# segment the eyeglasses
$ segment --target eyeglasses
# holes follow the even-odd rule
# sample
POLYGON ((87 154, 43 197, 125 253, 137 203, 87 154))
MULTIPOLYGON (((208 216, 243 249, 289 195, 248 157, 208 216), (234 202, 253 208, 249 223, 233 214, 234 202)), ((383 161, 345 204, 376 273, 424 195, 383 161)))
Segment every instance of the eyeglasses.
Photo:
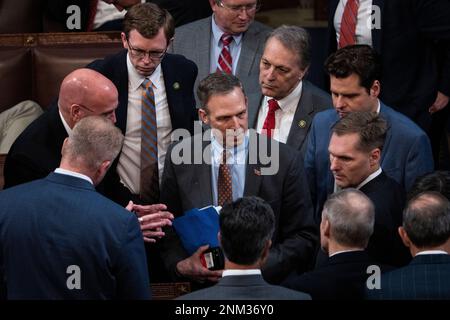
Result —
POLYGON ((98 115, 103 116, 109 118, 114 115, 115 115, 115 108, 113 109, 99 114, 97 110, 97 112, 85 106, 80 104, 75 104, 82 108, 86 110, 87 110, 95 115, 98 115))
POLYGON ((139 59, 143 59, 147 54, 151 60, 161 60, 165 55, 167 50, 167 46, 166 49, 162 52, 150 51, 146 51, 138 48, 134 48, 130 43, 128 39, 127 40, 128 46, 130 50, 129 50, 133 56, 139 59))
POLYGON ((222 0, 216 0, 216 4, 221 7, 229 10, 237 14, 241 13, 243 9, 244 10, 248 13, 253 13, 257 12, 260 8, 260 3, 261 2, 257 1, 255 3, 244 5, 230 5, 224 4, 222 0))

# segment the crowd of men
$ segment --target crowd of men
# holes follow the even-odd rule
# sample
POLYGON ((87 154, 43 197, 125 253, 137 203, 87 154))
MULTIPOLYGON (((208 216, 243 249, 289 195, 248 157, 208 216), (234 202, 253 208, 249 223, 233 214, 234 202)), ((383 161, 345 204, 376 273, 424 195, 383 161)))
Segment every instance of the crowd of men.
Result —
POLYGON ((428 136, 432 114, 446 107, 450 93, 449 61, 437 58, 450 55, 439 50, 450 49, 450 6, 437 1, 402 1, 385 3, 381 11, 386 17, 382 30, 365 30, 369 2, 379 6, 378 1, 336 0, 330 26, 334 36, 324 68, 329 77, 329 94, 304 79, 312 59, 309 33, 301 27, 283 25, 274 30, 254 20, 260 0, 209 0, 213 15, 176 28, 170 12, 153 3, 138 3, 129 8, 121 21, 123 50, 71 72, 61 83, 58 99, 14 141, 5 162, 5 190, 0 192, 0 297, 11 299, 150 299, 150 283, 192 280, 194 292, 181 299, 450 299, 450 213, 448 172, 435 173, 432 147, 428 136), (206 243, 190 254, 173 225, 174 220, 192 209, 214 206, 219 210, 219 243, 225 258, 224 270, 212 270, 203 262, 210 248, 206 243), (389 47, 400 31, 394 23, 404 8, 423 13, 423 20, 408 38, 417 41, 400 50, 389 47), (373 267, 381 271, 380 286, 369 286, 367 269, 373 267), (417 51, 400 62, 398 55, 412 46, 417 51), (435 75, 424 65, 433 57, 438 68, 435 75))

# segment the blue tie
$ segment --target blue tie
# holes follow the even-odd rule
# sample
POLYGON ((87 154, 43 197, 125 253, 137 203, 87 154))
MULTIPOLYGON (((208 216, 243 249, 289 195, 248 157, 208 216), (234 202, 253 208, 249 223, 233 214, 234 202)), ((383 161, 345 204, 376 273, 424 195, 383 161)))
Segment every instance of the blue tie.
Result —
POLYGON ((157 126, 155 100, 152 81, 146 78, 143 82, 142 85, 144 89, 142 93, 142 102, 141 113, 142 117, 141 124, 141 163, 140 186, 140 196, 143 201, 150 204, 159 202, 159 176, 158 169, 157 126))

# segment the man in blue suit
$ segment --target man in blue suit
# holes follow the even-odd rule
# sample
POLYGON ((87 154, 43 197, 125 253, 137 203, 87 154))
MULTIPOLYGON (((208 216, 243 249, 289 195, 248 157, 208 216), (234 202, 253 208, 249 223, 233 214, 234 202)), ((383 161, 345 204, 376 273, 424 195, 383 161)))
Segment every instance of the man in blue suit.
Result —
POLYGON ((403 226, 399 228, 399 233, 404 243, 409 249, 413 259, 409 265, 385 274, 381 276, 381 285, 379 289, 373 289, 368 292, 370 298, 385 299, 422 299, 432 300, 441 299, 450 299, 450 201, 440 194, 431 190, 418 195, 411 200, 404 212, 403 221, 403 226))
POLYGON ((326 70, 330 76, 330 90, 332 94, 334 110, 330 109, 319 113, 314 118, 311 130, 308 135, 305 157, 305 168, 311 188, 312 200, 316 207, 316 213, 320 213, 327 196, 333 192, 335 183, 331 172, 328 149, 331 133, 331 128, 336 121, 351 112, 364 111, 370 111, 380 113, 389 125, 383 151, 381 155, 381 166, 384 172, 407 190, 411 187, 416 177, 432 171, 434 167, 430 143, 425 133, 408 118, 387 106, 378 99, 381 90, 379 57, 369 45, 354 45, 342 48, 331 55, 325 63, 326 70))
POLYGON ((124 137, 111 121, 101 116, 89 116, 79 121, 63 144, 61 165, 45 178, 4 190, 0 194, 0 285, 5 291, 1 295, 9 299, 147 299, 150 295, 145 252, 138 220, 136 216, 95 191, 95 187, 102 179, 121 149, 124 137))

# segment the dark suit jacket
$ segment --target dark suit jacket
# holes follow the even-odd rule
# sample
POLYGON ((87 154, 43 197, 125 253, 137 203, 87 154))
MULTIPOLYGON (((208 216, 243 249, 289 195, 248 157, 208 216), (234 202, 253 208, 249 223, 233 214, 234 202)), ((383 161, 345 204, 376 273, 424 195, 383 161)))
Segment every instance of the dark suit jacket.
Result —
MULTIPOLYGON (((298 103, 291 126, 286 144, 298 150, 303 154, 305 153, 306 145, 306 137, 310 129, 314 115, 319 112, 332 107, 332 101, 330 95, 323 91, 306 80, 303 80, 302 94, 298 103), (303 127, 300 123, 301 119, 305 123, 303 127)), ((261 92, 248 95, 248 114, 249 124, 252 128, 256 128, 258 119, 258 116, 262 101, 264 97, 261 92)))
POLYGON ((381 174, 360 188, 360 191, 371 199, 375 207, 375 220, 374 231, 369 241, 367 252, 374 258, 382 263, 397 266, 402 266, 408 263, 411 258, 409 251, 403 244, 397 230, 402 224, 402 214, 405 203, 405 196, 404 191, 397 182, 382 172, 381 174))
POLYGON ((331 257, 320 267, 310 272, 287 279, 282 285, 289 288, 305 292, 310 294, 313 300, 336 300, 340 299, 351 300, 360 300, 364 298, 367 278, 374 273, 366 271, 370 265, 374 265, 379 266, 382 272, 393 269, 392 268, 381 264, 369 256, 366 251, 351 251, 337 254, 331 257))
MULTIPOLYGON (((208 17, 182 26, 176 29, 176 33, 175 38, 169 50, 172 52, 183 55, 195 62, 199 69, 199 73, 194 89, 197 90, 199 82, 207 76, 210 72, 211 33, 212 35, 211 24, 212 17, 208 17)), ((265 41, 272 28, 255 21, 244 34, 242 40, 242 46, 238 63, 236 70, 236 75, 241 81, 247 94, 259 91, 259 63, 263 52, 265 41)))
POLYGON ((384 299, 388 300, 393 299, 398 300, 402 299, 413 300, 425 300, 450 299, 450 256, 444 254, 432 255, 428 254, 415 256, 410 264, 404 267, 382 275, 381 278, 381 289, 377 290, 370 290, 368 293, 370 299, 384 299))
MULTIPOLYGON (((244 196, 256 195, 267 201, 271 206, 275 215, 275 230, 272 240, 273 244, 266 264, 263 269, 264 278, 271 283, 278 283, 286 276, 296 268, 305 269, 311 265, 313 252, 317 243, 317 231, 313 224, 310 198, 303 170, 302 160, 299 154, 284 144, 280 144, 273 140, 272 150, 279 146, 279 159, 273 158, 272 163, 262 164, 261 156, 256 152, 260 150, 257 146, 262 139, 270 146, 268 137, 250 133, 249 154, 254 156, 258 155, 256 163, 247 165, 244 192, 244 196), (267 175, 261 175, 264 169, 270 167, 274 163, 278 164, 279 168, 277 174, 267 175)), ((175 164, 170 161, 174 149, 172 145, 166 158, 161 191, 161 200, 168 205, 168 209, 178 217, 191 208, 200 208, 213 204, 211 181, 211 166, 203 161, 199 164, 175 164)), ((161 243, 165 248, 163 252, 165 260, 169 270, 174 271, 177 263, 188 256, 172 228, 168 228, 166 234, 161 243)), ((210 141, 201 141, 199 135, 189 139, 184 139, 179 145, 175 145, 177 150, 181 147, 184 152, 199 155, 204 151, 204 158, 210 163, 210 141)))
MULTIPOLYGON (((372 29, 373 48, 381 54, 382 66, 382 75, 381 80, 382 88, 380 98, 389 105, 418 122, 423 127, 428 127, 430 120, 428 109, 434 101, 438 90, 450 97, 450 18, 450 1, 434 0, 398 0, 394 1, 374 0, 372 6, 379 6, 381 13, 381 27, 372 29), (445 59, 441 66, 436 65, 437 48, 435 42, 439 40, 443 41, 438 50, 444 51, 445 59)), ((337 46, 336 35, 333 20, 339 0, 331 0, 329 11, 329 53, 334 52, 337 46)))
MULTIPOLYGON (((417 177, 433 171, 434 167, 430 143, 428 137, 416 124, 406 117, 381 103, 380 115, 388 122, 388 130, 381 157, 381 166, 386 175, 396 180, 407 192, 417 177)), ((305 167, 312 195, 312 200, 316 207, 316 222, 320 224, 320 213, 323 205, 328 195, 333 193, 334 179, 330 168, 328 148, 333 124, 339 120, 338 114, 333 108, 319 113, 314 118, 313 123, 307 138, 307 145, 304 159, 305 167)))
POLYGON ((64 140, 68 135, 59 116, 57 105, 55 104, 27 127, 18 137, 11 147, 6 159, 4 168, 5 184, 5 189, 19 184, 46 177, 51 172, 59 166, 61 158, 61 150, 64 140))
POLYGON ((301 292, 296 291, 281 287, 268 284, 262 277, 261 275, 238 275, 234 276, 226 276, 220 279, 218 283, 212 287, 200 290, 179 297, 175 300, 311 300, 310 296, 301 292))
POLYGON ((121 207, 95 192, 93 185, 82 179, 60 174, 52 173, 47 177, 0 192, 0 281, 6 281, 7 298, 12 299, 145 299, 149 298, 149 283, 146 260, 142 236, 137 218, 121 207), (67 268, 74 264, 80 268, 81 289, 69 290, 65 281, 72 283, 69 278, 73 273, 66 273, 67 268))

